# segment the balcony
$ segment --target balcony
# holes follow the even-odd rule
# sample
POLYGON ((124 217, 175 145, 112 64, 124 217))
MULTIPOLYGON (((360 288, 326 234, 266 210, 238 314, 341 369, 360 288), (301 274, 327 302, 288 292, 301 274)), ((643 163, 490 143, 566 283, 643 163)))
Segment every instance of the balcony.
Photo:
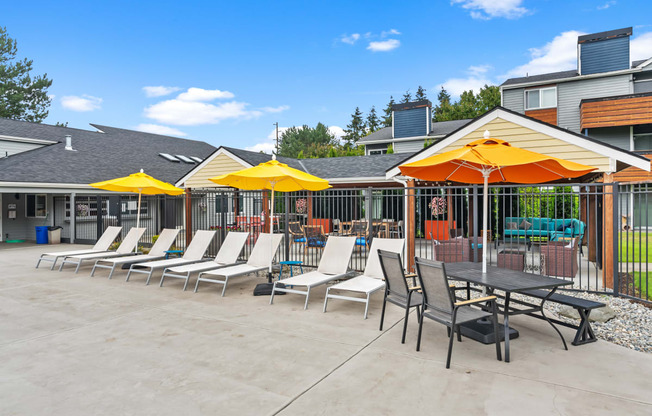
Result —
POLYGON ((652 92, 626 95, 582 100, 580 105, 581 113, 581 129, 605 127, 623 126, 627 126, 652 123, 652 92))

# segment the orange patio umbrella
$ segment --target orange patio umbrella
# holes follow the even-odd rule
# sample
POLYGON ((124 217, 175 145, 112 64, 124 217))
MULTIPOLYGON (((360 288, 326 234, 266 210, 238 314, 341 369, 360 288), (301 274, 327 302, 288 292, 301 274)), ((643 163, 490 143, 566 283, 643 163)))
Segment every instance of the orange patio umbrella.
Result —
MULTIPOLYGON (((512 146, 507 142, 503 140, 491 138, 489 132, 485 131, 484 138, 472 142, 460 148, 439 154, 414 162, 399 166, 400 171, 404 175, 427 181, 449 181, 474 184, 484 183, 483 204, 483 230, 487 227, 488 195, 488 183, 504 182, 529 184, 544 183, 561 179, 579 177, 597 169, 597 168, 561 159, 512 146)), ((482 270, 486 274, 487 248, 487 233, 483 233, 483 261, 482 270)))

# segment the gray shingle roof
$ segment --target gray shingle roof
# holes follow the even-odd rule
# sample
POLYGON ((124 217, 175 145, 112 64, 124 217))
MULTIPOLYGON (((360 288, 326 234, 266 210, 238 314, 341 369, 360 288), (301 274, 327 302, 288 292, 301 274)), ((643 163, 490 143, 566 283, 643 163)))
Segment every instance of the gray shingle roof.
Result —
POLYGON ((359 139, 357 143, 362 144, 366 142, 375 141, 392 141, 392 127, 384 127, 360 139, 359 139))
MULTIPOLYGON (((456 130, 471 121, 471 119, 464 119, 460 120, 455 120, 431 123, 431 131, 428 136, 444 136, 456 130)), ((364 144, 370 142, 380 141, 385 142, 391 142, 393 138, 392 135, 392 131, 391 127, 385 127, 364 137, 357 142, 359 144, 364 144)))
POLYGON ((650 58, 646 59, 645 59, 634 61, 632 63, 632 68, 634 68, 645 62, 650 58))
POLYGON ((309 159, 301 160, 309 174, 331 179, 350 178, 385 177, 385 172, 391 167, 412 156, 414 153, 400 153, 392 154, 340 157, 335 158, 309 159))
POLYGON ((516 84, 535 82, 539 82, 552 81, 559 79, 574 77, 579 75, 576 69, 570 70, 551 73, 515 78, 511 78, 505 81, 501 86, 506 86, 516 84))
POLYGON ((128 175, 143 169, 147 173, 163 181, 174 183, 197 165, 185 163, 170 162, 157 155, 161 153, 177 154, 207 158, 216 148, 203 142, 97 125, 92 125, 105 133, 18 121, 0 118, 0 134, 57 141, 58 143, 10 156, 0 160, 0 182, 33 182, 85 184, 128 175), (65 150, 65 138, 68 134, 72 136, 72 144, 74 151, 65 150))
MULTIPOLYGON (((391 154, 360 156, 351 156, 330 158, 312 159, 297 159, 282 157, 277 158, 280 162, 285 163, 294 168, 320 177, 332 179, 341 178, 380 177, 384 177, 387 169, 405 159, 411 157, 414 153, 401 153, 399 154, 391 154)), ((229 147, 224 147, 224 149, 250 164, 255 165, 271 160, 271 155, 263 153, 255 152, 229 147)))

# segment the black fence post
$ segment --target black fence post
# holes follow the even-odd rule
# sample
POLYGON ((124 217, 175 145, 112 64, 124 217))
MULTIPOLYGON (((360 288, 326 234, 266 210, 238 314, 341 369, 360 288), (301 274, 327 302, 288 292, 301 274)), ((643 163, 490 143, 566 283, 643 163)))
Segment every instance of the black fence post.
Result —
POLYGON ((373 238, 373 211, 372 213, 373 207, 373 189, 370 187, 368 187, 365 192, 367 201, 366 206, 366 217, 368 230, 367 231, 368 241, 363 241, 370 246, 373 238))
MULTIPOLYGON (((612 206, 613 226, 613 255, 614 257, 612 274, 613 272, 613 290, 615 296, 619 296, 620 287, 619 276, 619 268, 620 258, 618 248, 618 240, 620 227, 619 214, 619 183, 615 182, 612 185, 612 200, 613 208, 612 206)), ((608 271, 604 270, 606 274, 608 271)))
MULTIPOLYGON (((102 199, 101 195, 96 195, 96 231, 96 236, 95 241, 97 241, 102 234, 103 232, 103 214, 102 199)), ((123 237, 124 239, 124 234, 123 237)))
POLYGON ((220 203, 220 226, 221 230, 220 237, 222 243, 225 240, 227 232, 227 218, 229 210, 227 206, 228 204, 228 198, 223 191, 219 193, 220 203))

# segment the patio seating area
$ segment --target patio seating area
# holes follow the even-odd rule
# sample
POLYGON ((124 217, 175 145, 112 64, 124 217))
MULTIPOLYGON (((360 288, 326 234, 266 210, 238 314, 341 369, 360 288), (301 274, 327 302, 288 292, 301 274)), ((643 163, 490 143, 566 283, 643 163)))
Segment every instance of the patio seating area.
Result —
MULTIPOLYGON (((325 314, 321 307, 327 286, 314 287, 308 310, 304 311, 304 297, 285 296, 281 305, 270 307, 268 297, 252 297, 253 286, 266 280, 264 274, 245 276, 230 283, 229 296, 220 297, 221 286, 209 285, 197 293, 180 290, 184 282, 174 279, 163 286, 125 283, 122 279, 89 278, 92 265, 83 265, 77 275, 72 268, 58 272, 33 267, 44 247, 24 245, 0 249, 0 267, 7 271, 0 276, 0 359, 2 363, 0 406, 3 414, 277 414, 281 415, 332 414, 401 414, 420 412, 483 414, 523 414, 523 391, 527 391, 527 406, 539 414, 649 414, 652 408, 648 381, 652 366, 652 356, 601 341, 565 350, 547 322, 516 315, 509 322, 519 330, 520 337, 512 341, 511 364, 496 360, 494 345, 485 345, 466 339, 455 343, 451 370, 445 368, 448 339, 445 326, 426 321, 423 327, 420 352, 416 351, 418 324, 414 310, 408 322, 405 345, 401 343, 404 309, 387 307, 383 331, 378 330, 383 296, 371 297, 368 320, 361 319, 361 306, 354 302, 331 302, 325 314)), ((572 339, 575 331, 561 327, 565 339, 572 339)), ((68 249, 84 249, 90 246, 70 245, 68 249)))

